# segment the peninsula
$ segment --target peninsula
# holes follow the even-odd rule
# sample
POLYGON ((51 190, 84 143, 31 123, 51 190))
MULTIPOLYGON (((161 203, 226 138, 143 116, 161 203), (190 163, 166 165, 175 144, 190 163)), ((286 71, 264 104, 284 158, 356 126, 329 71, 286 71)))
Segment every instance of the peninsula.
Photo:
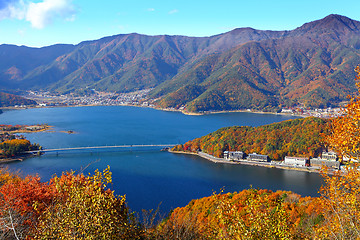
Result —
POLYGON ((22 161, 24 158, 29 156, 29 154, 24 154, 24 152, 34 150, 41 150, 41 145, 34 143, 32 143, 23 136, 18 133, 31 133, 44 131, 49 130, 51 126, 44 124, 39 124, 37 125, 0 125, 0 163, 15 161, 22 161))
MULTIPOLYGON (((326 127, 327 120, 313 117, 290 120, 263 126, 255 127, 241 126, 243 127, 230 127, 222 128, 205 136, 195 139, 174 147, 169 151, 173 153, 193 154, 201 157, 216 163, 242 164, 256 166, 296 170, 314 172, 318 172, 320 169, 319 161, 323 160, 319 157, 326 154, 327 150, 321 138, 322 134, 324 134, 328 131, 326 127), (234 156, 237 154, 241 154, 241 156, 234 156)), ((329 162, 328 166, 339 170, 339 162, 335 160, 329 162)))

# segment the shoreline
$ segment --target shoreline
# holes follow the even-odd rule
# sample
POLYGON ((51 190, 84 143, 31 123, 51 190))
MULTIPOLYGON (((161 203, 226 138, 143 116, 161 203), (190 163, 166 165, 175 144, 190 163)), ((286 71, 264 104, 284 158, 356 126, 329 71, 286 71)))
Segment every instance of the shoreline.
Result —
MULTIPOLYGON (((309 117, 309 115, 301 114, 280 113, 270 112, 259 111, 251 110, 232 110, 214 111, 194 112, 190 112, 183 110, 172 108, 162 108, 154 106, 155 107, 145 106, 137 106, 139 107, 152 108, 156 110, 172 112, 179 112, 185 115, 196 116, 208 115, 213 114, 235 113, 246 113, 263 114, 280 115, 285 116, 289 116, 302 117, 304 118, 309 117)), ((134 105, 127 105, 130 106, 136 106, 134 105)), ((122 106, 124 105, 120 105, 118 106, 122 106)))
POLYGON ((104 105, 91 104, 87 105, 81 105, 59 106, 38 106, 18 107, 5 107, 1 109, 4 110, 20 110, 38 108, 51 108, 72 107, 82 107, 111 106, 127 106, 132 107, 149 108, 161 111, 170 112, 179 112, 185 115, 194 116, 200 116, 212 114, 236 113, 245 113, 264 114, 268 114, 286 116, 302 117, 305 118, 311 116, 309 115, 296 114, 282 113, 268 112, 249 110, 251 111, 245 110, 234 110, 214 111, 194 112, 190 112, 178 109, 170 108, 162 108, 155 106, 148 106, 138 105, 128 104, 108 105, 104 105))
POLYGON ((20 125, 25 128, 25 129, 12 130, 8 131, 0 131, 0 134, 4 134, 6 133, 11 134, 28 133, 34 133, 48 131, 52 129, 54 127, 47 124, 37 124, 33 125, 20 125), (33 129, 26 129, 27 128, 35 128, 33 129))
MULTIPOLYGON (((208 154, 200 152, 198 153, 179 151, 173 151, 169 149, 168 152, 176 154, 194 155, 202 158, 206 160, 210 161, 214 163, 230 164, 239 165, 244 165, 262 167, 273 168, 285 170, 302 171, 302 172, 317 173, 319 174, 321 171, 321 169, 310 169, 310 167, 299 168, 294 166, 284 166, 277 164, 272 164, 268 162, 261 162, 241 161, 236 161, 238 162, 233 161, 225 160, 222 158, 218 158, 208 154)), ((334 170, 329 170, 329 174, 333 174, 334 170)))
POLYGON ((19 161, 21 162, 23 161, 30 156, 16 156, 18 157, 10 158, 0 158, 0 167, 2 163, 3 164, 19 161))

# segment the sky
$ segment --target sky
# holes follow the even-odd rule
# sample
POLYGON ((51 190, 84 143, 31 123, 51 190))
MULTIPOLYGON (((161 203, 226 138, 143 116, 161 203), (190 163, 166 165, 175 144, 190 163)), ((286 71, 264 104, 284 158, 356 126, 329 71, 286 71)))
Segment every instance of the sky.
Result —
POLYGON ((360 0, 232 0, 104 0, 0 0, 0 44, 6 44, 23 45, 33 47, 42 47, 60 43, 69 44, 77 44, 83 41, 97 39, 118 34, 137 33, 149 35, 161 35, 210 36, 226 32, 235 28, 250 27, 261 30, 292 30, 305 23, 323 18, 330 14, 339 14, 360 21, 360 0))

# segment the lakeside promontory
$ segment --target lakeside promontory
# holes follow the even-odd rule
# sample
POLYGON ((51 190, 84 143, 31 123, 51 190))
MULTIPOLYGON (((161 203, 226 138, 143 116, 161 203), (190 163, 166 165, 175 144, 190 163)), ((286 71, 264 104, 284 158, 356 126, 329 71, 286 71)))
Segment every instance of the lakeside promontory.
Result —
POLYGON ((216 163, 221 163, 242 164, 256 166, 313 172, 319 172, 322 166, 330 167, 329 172, 340 169, 340 162, 335 152, 329 152, 322 138, 329 133, 328 124, 328 120, 312 117, 299 119, 289 120, 264 126, 254 127, 245 126, 239 127, 238 126, 222 128, 207 135, 176 146, 169 150, 171 153, 193 154, 201 157, 216 163))
POLYGON ((29 155, 24 152, 36 150, 41 150, 41 145, 34 143, 32 143, 23 136, 18 133, 31 133, 45 131, 51 128, 48 124, 39 124, 37 125, 0 125, 0 162, 9 162, 18 160, 22 161, 26 157, 29 155))
POLYGON ((313 117, 290 120, 263 126, 255 127, 243 126, 225 127, 207 135, 176 146, 172 149, 173 151, 196 152, 199 150, 222 159, 224 151, 241 151, 247 154, 256 153, 267 155, 274 160, 282 160, 286 156, 313 157, 317 157, 325 147, 320 135, 327 133, 326 126, 327 120, 313 117))

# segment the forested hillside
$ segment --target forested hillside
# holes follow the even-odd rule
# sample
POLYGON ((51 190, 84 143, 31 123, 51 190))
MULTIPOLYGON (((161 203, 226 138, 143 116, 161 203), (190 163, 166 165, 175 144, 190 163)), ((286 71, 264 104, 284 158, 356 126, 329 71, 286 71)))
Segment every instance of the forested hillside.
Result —
POLYGON ((2 89, 45 90, 60 94, 86 88, 112 92, 127 92, 153 88, 148 100, 158 100, 154 103, 161 108, 181 108, 191 112, 248 109, 247 108, 269 111, 278 111, 283 107, 300 106, 320 108, 338 104, 346 99, 347 95, 355 91, 353 68, 360 62, 360 22, 338 15, 330 15, 322 19, 308 23, 291 31, 265 31, 248 28, 242 28, 210 37, 194 37, 161 35, 149 36, 134 33, 111 36, 92 41, 86 41, 76 45, 56 45, 43 48, 34 48, 0 45, 0 83, 2 89))
POLYGON ((178 98, 187 99, 181 103, 187 111, 193 112, 214 110, 255 109, 274 111, 287 107, 298 105, 321 108, 337 104, 341 101, 345 100, 347 95, 355 90, 354 78, 355 74, 353 70, 360 60, 360 23, 339 15, 331 15, 323 19, 305 24, 297 29, 284 33, 282 37, 258 41, 252 41, 238 46, 228 51, 211 55, 200 60, 190 68, 180 73, 172 79, 164 83, 154 90, 154 96, 165 96, 157 103, 163 107, 178 107, 178 98))
POLYGON ((306 197, 287 191, 281 191, 273 192, 269 190, 251 189, 233 193, 219 194, 191 201, 187 206, 174 209, 169 216, 158 223, 154 221, 157 217, 156 211, 144 211, 141 220, 127 206, 125 195, 117 196, 109 188, 111 184, 111 173, 108 168, 102 172, 96 171, 92 175, 77 174, 70 172, 64 173, 60 176, 53 176, 49 182, 41 182, 39 176, 28 176, 24 178, 0 168, 0 239, 150 239, 244 239, 312 239, 358 239, 360 235, 358 231, 360 215, 360 210, 356 200, 359 194, 359 182, 360 172, 352 168, 340 177, 340 173, 330 177, 324 174, 325 184, 321 191, 321 197, 314 198, 306 197))
POLYGON ((175 146, 172 150, 177 151, 197 152, 199 150, 217 157, 223 157, 223 151, 242 151, 247 154, 257 152, 255 153, 267 155, 272 159, 277 160, 282 160, 286 156, 296 156, 317 157, 325 147, 323 142, 322 135, 328 132, 326 127, 327 121, 323 119, 312 117, 290 120, 263 126, 255 127, 243 126, 225 127, 207 135, 190 141, 182 145, 175 146))
POLYGON ((36 105, 37 103, 33 100, 27 99, 16 95, 0 92, 0 107, 6 107, 18 105, 36 105))

